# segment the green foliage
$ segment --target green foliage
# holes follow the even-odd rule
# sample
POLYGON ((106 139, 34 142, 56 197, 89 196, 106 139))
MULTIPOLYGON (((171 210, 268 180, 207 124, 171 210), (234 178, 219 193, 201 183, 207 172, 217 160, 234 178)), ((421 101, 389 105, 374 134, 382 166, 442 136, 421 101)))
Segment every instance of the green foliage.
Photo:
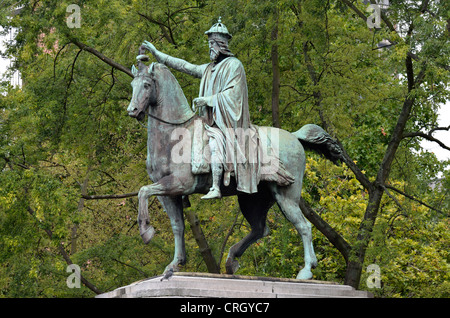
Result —
MULTIPOLYGON (((366 282, 370 272, 364 274, 362 278, 360 288, 369 290, 379 297, 448 297, 449 293, 448 283, 450 262, 448 251, 449 225, 448 218, 435 212, 420 204, 394 192, 390 192, 390 196, 385 196, 381 204, 380 216, 375 224, 373 236, 367 252, 364 268, 371 264, 379 265, 381 273, 381 289, 368 288, 366 282)), ((325 220, 342 234, 347 241, 351 242, 357 234, 359 224, 368 202, 368 195, 346 166, 334 166, 324 160, 316 160, 309 158, 307 166, 307 174, 305 187, 302 194, 305 199, 311 203, 325 220)), ((345 271, 345 263, 338 253, 321 234, 316 231, 314 241, 320 265, 314 272, 317 279, 330 280, 343 282, 345 271)), ((397 181, 391 184, 397 188, 403 188, 406 183, 397 181)))
MULTIPOLYGON (((132 66, 140 43, 148 39, 161 51, 197 64, 209 63, 207 40, 203 33, 221 16, 233 37, 229 48, 244 63, 248 82, 251 119, 256 125, 271 125, 272 47, 277 43, 281 76, 280 115, 282 128, 293 132, 306 123, 320 124, 341 140, 347 152, 370 180, 374 180, 396 125, 408 88, 405 72, 405 56, 411 51, 419 60, 414 62, 414 73, 418 74, 423 61, 427 62, 426 80, 411 92, 417 98, 404 132, 429 131, 437 126, 437 108, 450 97, 448 89, 450 47, 447 37, 448 5, 441 1, 429 1, 428 11, 420 13, 414 1, 392 1, 389 13, 390 20, 414 25, 414 31, 403 39, 387 28, 373 31, 340 1, 292 0, 264 1, 164 1, 160 0, 66 1, 3 1, 0 22, 5 34, 10 27, 19 29, 15 40, 2 54, 15 60, 13 70, 19 70, 24 82, 23 88, 12 88, 6 80, 1 83, 0 110, 0 297, 93 297, 93 292, 85 286, 73 289, 67 287, 66 263, 61 251, 81 267, 82 275, 103 292, 148 277, 161 274, 173 256, 173 238, 169 220, 157 201, 150 199, 150 218, 157 231, 155 239, 147 247, 141 242, 136 224, 137 199, 84 200, 81 195, 110 195, 134 192, 149 181, 145 170, 146 130, 125 114, 131 96, 130 77, 74 43, 81 42, 126 67, 132 66), (66 23, 67 5, 77 3, 81 9, 81 28, 69 29, 66 23), (377 50, 375 45, 385 38, 397 43, 389 49, 377 50), (18 6, 23 8, 19 15, 8 17, 9 12, 18 6), (276 40, 271 35, 276 25, 279 31, 276 40)), ((417 137, 403 140, 397 151, 388 183, 413 197, 415 201, 391 190, 383 198, 367 252, 364 267, 374 263, 381 267, 382 289, 369 289, 379 297, 449 297, 449 225, 448 221, 450 177, 447 161, 439 162, 433 154, 422 151, 417 137), (430 210, 417 200, 436 208, 430 210)), ((307 152, 308 160, 302 196, 351 246, 355 243, 370 195, 345 165, 335 165, 307 152)), ((300 236, 275 206, 269 213, 267 223, 271 234, 249 248, 241 258, 239 274, 266 276, 295 277, 303 262, 303 249, 300 236)), ((193 195, 191 202, 212 252, 223 271, 228 249, 250 232, 249 226, 241 214, 235 197, 215 202, 205 202, 193 195)), ((315 228, 313 235, 319 266, 313 271, 316 279, 343 282, 346 268, 342 254, 315 228)), ((187 271, 207 271, 196 242, 186 221, 187 271)), ((197 97, 199 80, 174 71, 188 100, 197 97)), ((359 288, 367 289, 365 282, 369 274, 364 272, 359 288)), ((358 1, 355 5, 365 13, 365 7, 358 1)))

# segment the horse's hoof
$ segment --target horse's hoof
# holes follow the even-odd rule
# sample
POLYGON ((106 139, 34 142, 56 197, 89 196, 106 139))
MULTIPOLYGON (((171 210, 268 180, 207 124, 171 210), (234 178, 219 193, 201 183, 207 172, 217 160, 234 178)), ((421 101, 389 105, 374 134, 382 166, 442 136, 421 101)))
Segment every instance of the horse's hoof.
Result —
POLYGON ((239 264, 238 260, 228 260, 226 263, 226 273, 229 274, 233 275, 238 269, 239 268, 239 264))
POLYGON ((174 272, 179 272, 180 270, 178 266, 174 265, 168 265, 167 267, 166 265, 165 271, 164 269, 163 275, 165 275, 169 272, 176 273, 174 272))
POLYGON ((141 234, 142 239, 145 244, 148 244, 152 239, 155 233, 155 231, 153 227, 151 226, 141 234))
POLYGON ((270 228, 266 225, 265 226, 263 236, 264 237, 265 237, 269 236, 271 231, 270 232, 270 228))
POLYGON ((297 277, 297 279, 305 280, 309 280, 313 278, 313 275, 310 269, 303 268, 298 274, 297 277))

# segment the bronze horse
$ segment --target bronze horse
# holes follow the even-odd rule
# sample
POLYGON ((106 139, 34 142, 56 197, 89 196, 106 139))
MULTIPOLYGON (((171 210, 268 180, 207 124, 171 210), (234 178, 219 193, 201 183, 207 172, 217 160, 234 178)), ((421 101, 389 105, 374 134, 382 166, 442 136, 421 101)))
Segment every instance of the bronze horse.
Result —
MULTIPOLYGON (((133 91, 132 99, 128 108, 128 115, 142 121, 148 114, 147 170, 152 183, 141 188, 138 195, 139 205, 138 224, 143 241, 147 244, 154 236, 154 229, 150 224, 148 210, 148 198, 153 195, 157 196, 170 219, 175 241, 174 260, 166 267, 165 272, 170 270, 177 271, 179 265, 185 265, 186 259, 184 233, 183 197, 196 193, 208 193, 212 183, 211 173, 193 174, 191 168, 191 162, 180 162, 172 159, 174 147, 179 147, 180 140, 172 137, 175 129, 184 129, 189 137, 193 135, 195 120, 202 120, 192 110, 181 88, 176 79, 166 66, 156 63, 146 66, 141 60, 149 60, 144 55, 138 55, 138 69, 133 66, 132 70, 134 78, 131 84, 133 91)), ((340 148, 323 129, 315 125, 306 125, 294 133, 271 127, 264 127, 278 137, 279 157, 285 168, 293 177, 295 181, 288 186, 280 186, 276 182, 261 180, 258 186, 258 192, 253 194, 240 193, 236 189, 236 183, 232 177, 229 186, 224 186, 222 181, 221 191, 223 196, 237 195, 241 211, 251 227, 251 232, 239 242, 230 248, 226 262, 226 272, 233 275, 239 267, 237 260, 248 247, 266 234, 266 218, 268 211, 276 202, 285 216, 294 226, 302 238, 305 264, 297 275, 297 279, 310 279, 314 276, 310 270, 318 265, 312 243, 311 224, 307 221, 299 207, 305 164, 305 153, 301 142, 323 154, 333 161, 339 158, 340 148)))

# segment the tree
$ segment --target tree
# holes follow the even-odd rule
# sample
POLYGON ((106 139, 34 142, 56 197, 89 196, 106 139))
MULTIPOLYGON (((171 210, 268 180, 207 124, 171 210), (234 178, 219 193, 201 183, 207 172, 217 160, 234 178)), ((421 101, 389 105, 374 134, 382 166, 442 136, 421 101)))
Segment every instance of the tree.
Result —
MULTIPOLYGON (((369 180, 361 177, 362 184, 366 185, 369 192, 369 202, 358 234, 356 246, 353 250, 357 259, 348 262, 346 277, 346 283, 355 287, 359 286, 363 263, 366 249, 369 243, 371 233, 379 211, 382 198, 385 191, 394 160, 402 140, 410 135, 405 134, 407 126, 410 121, 414 105, 422 101, 423 106, 424 90, 433 85, 429 81, 434 79, 441 65, 441 58, 436 57, 441 54, 448 55, 448 45, 442 42, 430 52, 431 48, 425 43, 424 39, 432 36, 437 41, 445 41, 447 30, 437 25, 442 25, 442 20, 440 16, 431 14, 432 10, 440 13, 446 8, 437 3, 432 3, 428 1, 423 1, 420 6, 407 2, 400 2, 392 6, 393 18, 406 17, 407 32, 404 41, 399 35, 390 19, 382 12, 381 17, 391 33, 390 42, 400 46, 404 46, 403 52, 399 57, 404 59, 404 73, 406 77, 406 91, 396 123, 390 135, 390 139, 379 168, 374 182, 368 184, 369 180), (423 15, 428 15, 433 18, 425 22, 423 15), (413 58, 419 61, 416 67, 413 62, 413 58)), ((352 4, 351 9, 362 18, 361 12, 352 4)), ((448 73, 439 78, 444 83, 448 81, 448 73)), ((435 122, 428 121, 426 125, 435 125, 435 122)), ((447 59, 443 65, 449 64, 447 59)), ((348 1, 343 1, 348 5, 348 1)))
MULTIPOLYGON (((69 28, 66 22, 68 1, 4 1, 1 5, 0 26, 18 28, 18 34, 4 54, 15 59, 13 68, 21 72, 25 84, 19 89, 2 82, 1 113, 0 252, 0 294, 7 296, 87 296, 160 273, 172 254, 170 225, 157 200, 149 202, 150 215, 159 232, 149 246, 143 246, 137 235, 134 216, 137 212, 136 191, 149 181, 145 169, 146 130, 125 114, 131 95, 131 66, 143 40, 151 40, 160 50, 199 64, 208 62, 206 38, 199 36, 221 17, 234 37, 229 46, 243 63, 247 74, 252 122, 259 125, 275 125, 293 132, 306 123, 318 123, 338 139, 344 151, 343 164, 335 166, 310 153, 301 207, 308 219, 316 226, 315 245, 320 262, 314 273, 317 279, 337 281, 366 289, 364 266, 375 264, 380 265, 383 287, 375 292, 381 296, 448 296, 448 246, 449 183, 448 162, 439 162, 433 154, 424 152, 419 145, 420 138, 431 140, 448 149, 446 141, 433 138, 433 132, 450 128, 436 126, 436 108, 448 99, 448 4, 436 1, 395 1, 381 16, 383 22, 379 29, 368 29, 366 7, 362 2, 305 0, 251 1, 131 1, 125 0, 80 2, 81 28, 69 28), (84 287, 76 291, 65 287, 66 266, 71 263, 80 264, 84 287), (389 39, 390 48, 379 49, 375 44, 389 39), (21 6, 20 14, 9 17, 9 11, 21 6), (442 180, 434 180, 439 172, 442 180)), ((191 253, 185 270, 200 271, 223 269, 226 249, 247 233, 248 228, 233 198, 218 202, 202 202, 194 195, 188 212, 187 251, 191 253)), ((275 207, 267 219, 271 233, 243 255, 241 274, 291 277, 298 271, 301 242, 275 207)), ((199 81, 180 73, 174 73, 190 101, 197 96, 199 81)))

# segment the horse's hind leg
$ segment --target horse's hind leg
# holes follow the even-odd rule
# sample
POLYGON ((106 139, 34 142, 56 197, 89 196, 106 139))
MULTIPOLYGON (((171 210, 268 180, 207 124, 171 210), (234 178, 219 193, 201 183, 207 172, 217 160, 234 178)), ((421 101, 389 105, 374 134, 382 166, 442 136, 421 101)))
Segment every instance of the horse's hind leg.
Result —
POLYGON ((304 248, 304 253, 305 267, 297 274, 297 279, 311 279, 313 276, 311 269, 317 267, 317 259, 314 252, 312 241, 312 236, 311 225, 307 219, 304 216, 299 206, 299 195, 294 187, 290 188, 285 188, 281 190, 280 188, 274 191, 276 200, 285 217, 292 223, 300 235, 301 235, 304 248))
POLYGON ((239 242, 231 247, 229 251, 226 263, 226 270, 227 274, 234 274, 240 265, 236 259, 242 255, 248 247, 266 234, 265 228, 267 212, 274 203, 274 200, 270 194, 264 191, 253 194, 242 194, 237 196, 241 211, 251 226, 251 232, 239 242))

